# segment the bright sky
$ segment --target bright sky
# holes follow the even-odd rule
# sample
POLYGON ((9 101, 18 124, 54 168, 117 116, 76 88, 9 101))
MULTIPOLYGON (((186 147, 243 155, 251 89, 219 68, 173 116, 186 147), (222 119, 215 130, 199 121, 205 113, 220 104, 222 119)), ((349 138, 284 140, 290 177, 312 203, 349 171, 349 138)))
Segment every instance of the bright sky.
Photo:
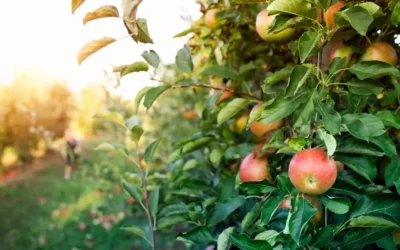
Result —
MULTIPOLYGON (((183 20, 181 16, 188 16, 195 19, 199 17, 199 7, 194 0, 143 0, 138 10, 138 17, 147 18, 150 34, 154 41, 153 45, 138 45, 129 37, 119 41, 91 56, 79 66, 76 59, 77 51, 88 41, 106 36, 117 39, 127 36, 128 32, 125 28, 121 19, 113 18, 106 18, 94 21, 83 26, 82 19, 87 12, 94 10, 102 5, 112 4, 119 8, 121 14, 121 0, 87 0, 72 16, 70 4, 71 0, 11 0, 2 4, 3 11, 0 17, 0 29, 2 36, 0 43, 0 85, 11 81, 14 69, 33 67, 42 70, 49 74, 61 77, 67 80, 73 89, 79 89, 86 84, 91 83, 103 78, 105 69, 111 69, 111 65, 129 64, 142 59, 140 55, 145 50, 154 49, 160 56, 163 63, 173 63, 177 51, 187 40, 187 38, 172 39, 174 35, 190 27, 190 21, 183 20)), ((117 92, 129 98, 134 97, 136 92, 147 84, 151 84, 147 77, 147 72, 125 76, 117 92)))

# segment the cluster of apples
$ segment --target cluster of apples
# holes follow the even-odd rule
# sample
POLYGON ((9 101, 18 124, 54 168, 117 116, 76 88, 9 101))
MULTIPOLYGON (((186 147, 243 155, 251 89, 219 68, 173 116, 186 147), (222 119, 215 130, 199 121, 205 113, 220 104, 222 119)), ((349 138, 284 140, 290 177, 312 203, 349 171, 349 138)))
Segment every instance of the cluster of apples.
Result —
MULTIPOLYGON (((279 32, 273 34, 269 33, 270 27, 273 23, 277 15, 269 15, 267 10, 263 9, 257 16, 256 21, 256 30, 260 37, 267 42, 284 42, 291 38, 295 32, 295 28, 287 28, 279 32)), ((360 61, 379 61, 394 65, 397 65, 398 57, 395 49, 388 43, 382 41, 378 41, 371 44, 366 50, 364 54, 360 57, 360 61)), ((346 67, 350 66, 354 51, 350 46, 344 45, 342 40, 334 45, 329 54, 328 59, 328 64, 336 57, 342 57, 346 58, 346 67)), ((333 30, 335 27, 335 14, 343 8, 346 4, 344 1, 338 1, 337 3, 329 7, 324 14, 324 22, 326 23, 328 30, 333 30)), ((218 28, 221 24, 216 15, 221 11, 217 9, 212 9, 207 11, 205 18, 205 22, 208 27, 212 29, 218 28)))

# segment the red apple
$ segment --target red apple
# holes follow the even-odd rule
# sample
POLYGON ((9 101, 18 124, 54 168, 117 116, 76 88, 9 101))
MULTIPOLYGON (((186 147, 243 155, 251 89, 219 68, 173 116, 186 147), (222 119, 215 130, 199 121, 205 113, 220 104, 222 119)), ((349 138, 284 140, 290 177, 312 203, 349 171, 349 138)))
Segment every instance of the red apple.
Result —
POLYGON ((219 27, 221 23, 219 22, 218 21, 216 16, 220 10, 218 9, 211 9, 207 11, 205 15, 205 23, 209 28, 214 29, 219 27))
POLYGON ((392 66, 397 66, 398 58, 396 50, 389 44, 385 42, 375 42, 370 45, 366 50, 366 51, 361 58, 361 61, 378 61, 388 63, 394 65, 392 66))
POLYGON ((336 180, 337 174, 337 168, 334 160, 329 158, 322 148, 314 148, 310 149, 306 149, 295 154, 290 162, 288 171, 289 177, 292 183, 300 192, 311 195, 318 195, 323 193, 332 187, 336 180))
POLYGON ((277 15, 273 15, 269 16, 267 10, 262 10, 258 15, 256 21, 256 30, 260 37, 264 40, 268 42, 280 42, 284 41, 288 39, 293 35, 295 30, 292 28, 288 28, 274 34, 268 34, 270 25, 274 22, 274 21, 277 15))
MULTIPOLYGON (((216 105, 217 105, 225 99, 232 97, 234 95, 233 92, 228 91, 224 91, 220 97, 218 101, 216 101, 216 105)), ((221 90, 211 89, 209 96, 213 96, 218 91, 219 91, 221 90)), ((221 88, 225 88, 228 86, 225 84, 220 84, 216 87, 221 88)))
MULTIPOLYGON (((283 124, 283 119, 279 120, 270 124, 267 124, 256 121, 251 124, 250 127, 251 132, 257 136, 260 137, 262 136, 269 131, 276 129, 282 126, 283 124)), ((253 112, 263 104, 261 103, 260 103, 253 107, 253 108, 251 112, 253 112)))
POLYGON ((268 162, 266 158, 255 158, 255 157, 254 153, 251 153, 245 157, 241 163, 239 173, 241 182, 253 182, 264 181, 262 180, 267 179, 270 181, 271 176, 268 170, 268 162))
POLYGON ((330 51, 328 57, 328 64, 330 64, 334 58, 346 58, 346 60, 345 67, 349 66, 353 53, 353 49, 350 47, 342 44, 344 43, 341 41, 334 45, 330 51))
POLYGON ((334 27, 334 14, 340 10, 346 3, 342 1, 340 1, 335 4, 329 7, 325 13, 325 23, 326 23, 329 30, 332 30, 334 27))
MULTIPOLYGON (((324 209, 318 196, 301 195, 303 196, 302 197, 306 199, 317 209, 317 213, 315 214, 311 220, 311 221, 314 225, 316 227, 320 226, 322 221, 323 221, 324 209)), ((281 203, 278 208, 287 208, 290 210, 292 209, 291 202, 292 197, 288 197, 288 198, 281 202, 281 203)))

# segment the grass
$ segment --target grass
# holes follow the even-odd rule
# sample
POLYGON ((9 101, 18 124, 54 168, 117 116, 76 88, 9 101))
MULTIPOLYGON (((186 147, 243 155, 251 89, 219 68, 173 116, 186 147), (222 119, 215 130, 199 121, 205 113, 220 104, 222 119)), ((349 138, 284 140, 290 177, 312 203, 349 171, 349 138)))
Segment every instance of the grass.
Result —
MULTIPOLYGON (((53 163, 30 177, 30 178, 19 183, 0 188, 0 248, 10 250, 29 250, 33 249, 70 250, 96 249, 100 250, 129 249, 143 249, 144 243, 140 238, 120 229, 124 224, 134 224, 148 231, 145 216, 138 205, 128 203, 126 194, 119 186, 119 176, 131 168, 116 155, 107 154, 96 152, 86 152, 79 169, 75 171, 70 182, 63 181, 63 162, 53 163)), ((159 235, 160 248, 168 249, 167 246, 173 241, 172 236, 159 235)))

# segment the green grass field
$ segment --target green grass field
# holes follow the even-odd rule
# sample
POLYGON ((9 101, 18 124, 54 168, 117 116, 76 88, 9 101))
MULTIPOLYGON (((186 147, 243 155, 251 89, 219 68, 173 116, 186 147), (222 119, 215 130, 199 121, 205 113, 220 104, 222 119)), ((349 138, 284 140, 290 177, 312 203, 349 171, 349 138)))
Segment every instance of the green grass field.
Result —
MULTIPOLYGON (((126 193, 119 188, 119 179, 121 174, 130 170, 128 165, 117 155, 101 152, 93 152, 89 150, 82 156, 80 168, 73 173, 72 180, 66 183, 63 178, 63 163, 60 158, 56 163, 41 163, 49 165, 43 170, 32 175, 26 180, 0 188, 0 249, 11 250, 49 249, 53 250, 90 249, 108 250, 121 249, 145 249, 141 239, 120 229, 124 224, 133 224, 141 226, 148 233, 146 226, 146 217, 137 205, 128 203, 126 193)), ((173 241, 172 236, 168 237, 159 234, 160 248, 169 249, 179 249, 175 247, 166 248, 173 241)))

